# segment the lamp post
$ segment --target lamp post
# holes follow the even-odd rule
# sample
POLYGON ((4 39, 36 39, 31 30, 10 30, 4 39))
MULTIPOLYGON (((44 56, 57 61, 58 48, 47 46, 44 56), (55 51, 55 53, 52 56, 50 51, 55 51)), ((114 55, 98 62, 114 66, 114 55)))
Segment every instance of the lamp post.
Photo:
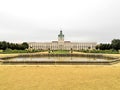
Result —
POLYGON ((50 53, 50 48, 48 48, 48 53, 50 53))
POLYGON ((71 53, 73 53, 73 49, 71 47, 71 53))

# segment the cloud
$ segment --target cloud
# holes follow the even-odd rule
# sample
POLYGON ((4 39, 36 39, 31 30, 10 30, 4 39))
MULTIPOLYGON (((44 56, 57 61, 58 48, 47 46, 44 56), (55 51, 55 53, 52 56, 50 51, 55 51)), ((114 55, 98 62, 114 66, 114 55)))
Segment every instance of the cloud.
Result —
POLYGON ((120 1, 118 0, 33 0, 22 0, 18 1, 14 0, 2 0, 0 4, 0 40, 12 41, 16 42, 29 41, 48 41, 57 40, 57 36, 59 32, 60 29, 62 29, 65 35, 65 39, 67 40, 78 41, 88 41, 105 42, 109 42, 114 38, 120 38, 119 34, 120 32, 120 24, 119 26, 120 20, 120 4, 119 6, 120 1))

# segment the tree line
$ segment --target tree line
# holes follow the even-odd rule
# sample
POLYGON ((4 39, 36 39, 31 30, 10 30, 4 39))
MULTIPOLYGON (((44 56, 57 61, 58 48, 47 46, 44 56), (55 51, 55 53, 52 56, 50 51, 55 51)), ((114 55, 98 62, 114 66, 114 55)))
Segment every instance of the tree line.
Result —
POLYGON ((14 43, 10 43, 5 41, 0 41, 0 49, 3 50, 9 49, 16 50, 24 50, 28 48, 28 46, 29 48, 28 43, 24 42, 21 44, 14 43))
POLYGON ((120 51, 120 39, 113 39, 111 42, 111 44, 107 43, 108 44, 102 44, 102 43, 96 46, 96 49, 103 50, 108 50, 113 49, 118 51, 119 49, 120 51))

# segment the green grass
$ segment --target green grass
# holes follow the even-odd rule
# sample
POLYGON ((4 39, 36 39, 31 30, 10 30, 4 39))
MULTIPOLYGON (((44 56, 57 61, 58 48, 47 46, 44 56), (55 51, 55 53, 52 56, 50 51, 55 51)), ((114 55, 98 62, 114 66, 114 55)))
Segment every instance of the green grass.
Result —
POLYGON ((31 50, 33 51, 27 50, 18 50, 6 49, 7 50, 2 50, 0 53, 1 54, 6 54, 19 53, 29 53, 42 52, 39 50, 31 50))
POLYGON ((69 51, 67 50, 54 50, 56 51, 51 51, 50 54, 69 54, 69 51))
POLYGON ((115 50, 82 50, 79 52, 90 53, 98 53, 111 54, 119 54, 119 52, 115 50))
POLYGON ((0 52, 0 54, 5 54, 18 53, 28 53, 28 51, 26 50, 12 50, 8 51, 6 50, 2 52, 0 52))

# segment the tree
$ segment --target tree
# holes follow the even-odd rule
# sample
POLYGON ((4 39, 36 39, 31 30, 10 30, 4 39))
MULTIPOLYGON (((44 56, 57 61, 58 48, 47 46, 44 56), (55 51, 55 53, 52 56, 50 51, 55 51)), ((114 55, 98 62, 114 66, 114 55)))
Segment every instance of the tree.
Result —
POLYGON ((73 49, 71 47, 71 53, 73 53, 73 49))
POLYGON ((97 50, 100 49, 100 45, 96 45, 98 46, 95 47, 97 50))
POLYGON ((2 41, 1 44, 1 49, 4 50, 7 48, 8 48, 7 42, 6 41, 2 41))
POLYGON ((29 46, 28 43, 24 42, 22 44, 23 49, 28 49, 29 46))
POLYGON ((0 42, 0 49, 2 49, 2 42, 0 42))
POLYGON ((120 48, 120 39, 113 39, 111 42, 112 48, 116 50, 119 50, 120 48))
POLYGON ((104 50, 108 50, 112 49, 112 48, 111 44, 104 44, 100 43, 102 44, 96 46, 96 49, 104 50))
POLYGON ((0 49, 4 50, 9 49, 16 50, 14 49, 20 50, 24 50, 28 48, 29 47, 28 43, 24 42, 22 44, 10 43, 5 41, 1 41, 0 44, 0 49))

